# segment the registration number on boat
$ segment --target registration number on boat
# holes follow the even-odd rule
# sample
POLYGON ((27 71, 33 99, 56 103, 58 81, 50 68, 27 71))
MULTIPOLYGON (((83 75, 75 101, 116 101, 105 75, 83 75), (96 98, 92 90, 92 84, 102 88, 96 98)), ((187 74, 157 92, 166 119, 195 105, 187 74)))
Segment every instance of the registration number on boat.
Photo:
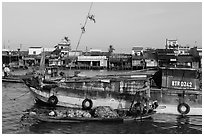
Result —
POLYGON ((172 81, 172 86, 181 87, 191 87, 189 88, 193 87, 193 83, 192 82, 180 81, 172 81))

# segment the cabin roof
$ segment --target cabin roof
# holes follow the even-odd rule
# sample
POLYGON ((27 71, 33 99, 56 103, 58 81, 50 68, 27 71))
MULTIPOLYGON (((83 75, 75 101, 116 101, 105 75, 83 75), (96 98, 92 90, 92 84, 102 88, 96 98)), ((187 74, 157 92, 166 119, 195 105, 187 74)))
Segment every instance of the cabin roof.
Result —
POLYGON ((31 46, 33 47, 28 47, 31 48, 43 48, 40 46, 31 46))
POLYGON ((198 69, 188 68, 180 68, 168 67, 169 68, 164 67, 160 67, 160 69, 165 70, 165 69, 169 70, 167 69, 174 70, 193 70, 191 71, 195 70, 194 71, 198 69))

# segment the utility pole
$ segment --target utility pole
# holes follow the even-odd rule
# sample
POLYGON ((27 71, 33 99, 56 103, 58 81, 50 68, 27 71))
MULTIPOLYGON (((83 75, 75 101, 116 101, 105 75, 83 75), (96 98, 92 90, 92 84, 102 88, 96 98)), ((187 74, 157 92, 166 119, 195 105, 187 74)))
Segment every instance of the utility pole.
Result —
POLYGON ((5 41, 4 39, 3 46, 4 44, 3 49, 5 49, 5 41))
POLYGON ((10 45, 9 47, 10 43, 10 40, 8 40, 8 48, 10 51, 10 45))

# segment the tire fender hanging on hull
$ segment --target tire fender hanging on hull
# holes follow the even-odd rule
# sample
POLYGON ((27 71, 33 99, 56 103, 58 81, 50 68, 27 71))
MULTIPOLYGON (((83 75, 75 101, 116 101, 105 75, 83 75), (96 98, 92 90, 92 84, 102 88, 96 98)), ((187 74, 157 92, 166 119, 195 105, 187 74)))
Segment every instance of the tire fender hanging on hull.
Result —
POLYGON ((180 103, 177 108, 178 112, 182 114, 183 115, 185 115, 189 113, 190 111, 190 106, 188 104, 184 103, 180 103), (184 111, 183 109, 184 106, 184 111))
POLYGON ((85 110, 90 110, 92 108, 93 104, 92 100, 87 98, 82 102, 82 109, 85 110))

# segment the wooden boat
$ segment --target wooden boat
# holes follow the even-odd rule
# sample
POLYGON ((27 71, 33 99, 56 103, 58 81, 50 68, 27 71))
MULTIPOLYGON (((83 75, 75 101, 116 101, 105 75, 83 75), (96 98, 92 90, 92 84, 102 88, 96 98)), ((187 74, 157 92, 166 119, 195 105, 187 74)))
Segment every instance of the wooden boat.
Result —
POLYGON ((16 83, 24 83, 23 79, 32 77, 32 75, 28 75, 30 74, 26 75, 11 75, 6 77, 2 77, 2 82, 16 83))
POLYGON ((63 123, 80 122, 123 122, 134 121, 141 120, 149 118, 156 113, 156 111, 152 111, 154 112, 141 116, 135 117, 128 117, 112 118, 92 118, 76 117, 59 117, 61 118, 57 117, 41 116, 36 116, 34 117, 40 121, 45 122, 59 123, 63 123))
MULTIPOLYGON (((47 104, 51 106, 60 106, 78 108, 87 109, 91 109, 92 107, 103 106, 109 106, 114 109, 118 109, 118 107, 123 108, 129 108, 131 105, 134 98, 136 101, 140 99, 139 97, 143 97, 144 99, 140 101, 147 99, 147 93, 149 96, 150 90, 149 81, 147 78, 139 76, 139 77, 134 76, 134 78, 115 77, 107 78, 98 78, 98 77, 74 79, 67 81, 60 82, 56 82, 52 84, 45 84, 42 82, 32 83, 36 79, 32 79, 29 81, 25 81, 25 83, 28 87, 33 95, 36 101, 40 101, 47 104)), ((150 102, 155 101, 150 98, 150 102)))
MULTIPOLYGON (((132 100, 136 95, 143 97, 147 99, 146 97, 148 94, 148 100, 150 96, 150 91, 149 74, 135 74, 131 73, 127 74, 122 74, 105 76, 85 77, 77 77, 77 76, 63 80, 57 81, 50 80, 51 76, 57 75, 57 69, 53 68, 48 68, 44 71, 44 58, 42 54, 41 63, 42 71, 41 73, 45 73, 45 75, 50 75, 48 79, 47 76, 43 77, 39 75, 34 75, 33 78, 24 80, 29 89, 35 98, 36 102, 42 102, 50 106, 59 106, 79 108, 87 109, 91 109, 92 107, 103 106, 109 106, 113 108, 113 109, 117 109, 118 107, 123 108, 128 108, 132 105, 132 100)), ((150 99, 151 101, 155 101, 157 99, 150 99)))
POLYGON ((141 120, 149 118, 157 112, 152 109, 151 109, 147 112, 138 114, 137 112, 133 111, 132 112, 128 109, 114 110, 107 106, 99 106, 94 109, 88 110, 77 109, 69 108, 64 108, 58 107, 58 109, 52 110, 48 108, 43 109, 39 109, 31 110, 22 116, 22 120, 24 118, 31 118, 36 119, 43 122, 64 123, 77 122, 124 122, 141 120), (122 111, 122 115, 121 113, 122 111))

